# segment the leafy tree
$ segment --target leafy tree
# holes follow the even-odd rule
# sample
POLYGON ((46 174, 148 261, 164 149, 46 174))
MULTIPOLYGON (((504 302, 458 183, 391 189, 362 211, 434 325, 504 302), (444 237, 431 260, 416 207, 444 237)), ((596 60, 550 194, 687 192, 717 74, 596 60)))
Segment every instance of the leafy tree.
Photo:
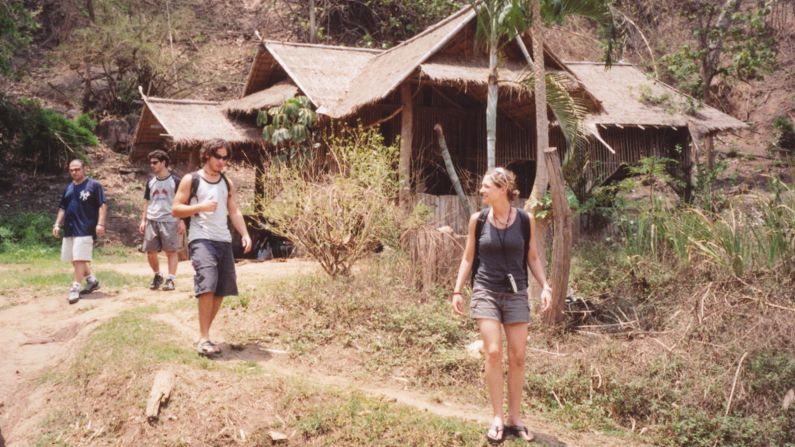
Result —
POLYGON ((295 38, 313 42, 333 41, 353 45, 386 48, 411 37, 465 4, 463 0, 314 0, 281 0, 277 12, 287 29, 291 29, 295 38), (312 23, 313 15, 315 26, 313 30, 312 23))
POLYGON ((28 45, 31 41, 33 32, 38 28, 38 24, 35 19, 35 14, 27 8, 22 0, 3 0, 0 4, 0 74, 9 75, 13 70, 13 57, 28 45))
POLYGON ((679 6, 681 13, 692 30, 692 40, 685 43, 675 51, 664 56, 661 60, 667 74, 678 86, 692 95, 705 100, 709 99, 710 91, 716 77, 721 77, 730 84, 734 80, 747 80, 761 77, 775 69, 778 49, 774 34, 767 21, 777 0, 766 0, 753 3, 746 0, 712 0, 707 2, 700 0, 683 0, 679 6))
POLYGON ((83 110, 98 109, 120 114, 130 113, 137 108, 133 101, 138 98, 137 87, 142 86, 146 94, 164 96, 178 92, 180 85, 191 80, 191 61, 182 53, 164 50, 174 39, 187 38, 195 19, 192 10, 193 0, 168 0, 165 4, 144 2, 136 0, 92 0, 90 4, 94 18, 83 27, 75 30, 60 47, 64 57, 74 61, 74 54, 81 55, 76 69, 83 79, 84 85, 83 110))

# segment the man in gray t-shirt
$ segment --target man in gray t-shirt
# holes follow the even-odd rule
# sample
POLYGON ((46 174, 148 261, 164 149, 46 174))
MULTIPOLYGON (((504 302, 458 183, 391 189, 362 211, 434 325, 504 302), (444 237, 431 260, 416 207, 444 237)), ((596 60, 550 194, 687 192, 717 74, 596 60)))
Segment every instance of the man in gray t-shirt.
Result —
POLYGON ((154 273, 149 289, 156 290, 162 286, 162 290, 170 291, 175 289, 174 281, 178 264, 178 252, 181 237, 185 232, 186 227, 183 221, 172 216, 172 205, 180 180, 178 176, 169 171, 170 158, 164 150, 154 150, 148 156, 151 170, 153 175, 148 179, 144 196, 146 202, 138 232, 144 235, 143 249, 147 254, 148 262, 154 273), (168 275, 164 277, 160 270, 158 255, 159 251, 165 251, 168 261, 168 275))

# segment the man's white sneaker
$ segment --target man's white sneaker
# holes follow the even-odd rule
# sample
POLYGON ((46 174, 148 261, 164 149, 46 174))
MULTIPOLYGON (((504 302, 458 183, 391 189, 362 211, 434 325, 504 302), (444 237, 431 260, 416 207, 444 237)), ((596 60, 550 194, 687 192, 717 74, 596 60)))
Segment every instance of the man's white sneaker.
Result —
POLYGON ((68 300, 69 304, 74 304, 80 300, 80 288, 78 287, 72 286, 69 291, 68 300))

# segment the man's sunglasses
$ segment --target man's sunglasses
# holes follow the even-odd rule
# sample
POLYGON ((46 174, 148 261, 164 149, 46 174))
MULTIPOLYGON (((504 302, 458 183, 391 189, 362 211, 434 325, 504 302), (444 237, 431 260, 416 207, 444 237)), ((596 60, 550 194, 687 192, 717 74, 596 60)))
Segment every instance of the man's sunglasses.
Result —
POLYGON ((219 156, 215 154, 212 154, 212 157, 222 161, 227 161, 231 158, 230 157, 229 155, 225 156, 219 156))
POLYGON ((161 162, 160 160, 150 160, 149 163, 151 165, 155 165, 161 162))

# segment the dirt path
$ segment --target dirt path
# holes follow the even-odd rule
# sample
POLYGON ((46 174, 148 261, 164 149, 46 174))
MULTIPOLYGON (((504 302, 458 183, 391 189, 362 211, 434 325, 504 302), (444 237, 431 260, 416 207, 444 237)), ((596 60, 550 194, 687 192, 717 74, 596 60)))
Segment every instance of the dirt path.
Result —
MULTIPOLYGON (((127 310, 145 305, 172 303, 189 297, 193 272, 188 262, 182 262, 177 280, 178 290, 171 293, 151 291, 144 287, 127 290, 113 290, 101 289, 71 306, 67 304, 65 291, 30 299, 20 304, 0 309, 0 406, 0 432, 8 439, 20 416, 24 414, 35 389, 35 379, 48 369, 53 369, 71 357, 83 343, 86 337, 95 327, 127 310)), ((238 267, 238 274, 243 278, 282 278, 313 271, 316 267, 314 263, 300 260, 285 262, 245 263, 238 267)), ((148 275, 152 272, 144 262, 124 264, 109 264, 96 266, 101 281, 103 271, 113 270, 124 274, 148 275)), ((6 302, 8 297, 0 296, 0 302, 6 302)))
MULTIPOLYGON (((491 422, 490 409, 485 406, 481 406, 441 399, 437 392, 433 395, 397 384, 369 382, 342 376, 322 373, 316 368, 309 369, 290 361, 287 352, 254 344, 242 345, 230 345, 220 336, 215 336, 224 354, 218 361, 256 362, 267 374, 280 377, 286 377, 304 382, 320 388, 332 387, 339 389, 358 392, 415 408, 442 417, 451 417, 474 421, 486 425, 491 422)), ((597 434, 586 435, 568 430, 545 419, 527 414, 524 418, 524 422, 534 429, 538 444, 553 447, 572 445, 585 447, 628 446, 635 444, 623 439, 619 440, 597 434)), ((195 339, 195 317, 192 312, 160 313, 153 318, 169 325, 188 343, 195 339)), ((222 333, 222 328, 219 323, 216 333, 222 333)))
MULTIPOLYGON (((126 310, 146 305, 162 305, 185 299, 189 295, 192 271, 188 263, 182 263, 177 292, 167 293, 138 288, 120 291, 100 291, 72 306, 68 305, 62 293, 34 299, 28 302, 0 310, 0 370, 0 430, 6 439, 14 439, 14 429, 23 417, 37 407, 46 405, 41 398, 42 392, 37 389, 36 378, 49 369, 54 369, 78 351, 93 328, 126 310)), ((367 383, 347 377, 323 374, 290 361, 283 351, 255 345, 231 346, 221 340, 224 351, 223 361, 254 361, 268 373, 277 376, 294 378, 319 387, 330 387, 361 392, 420 409, 439 416, 461 418, 486 424, 490 421, 488 408, 444 400, 398 383, 367 383)), ((590 434, 586 436, 552 424, 542 418, 527 416, 525 421, 538 431, 538 439, 551 446, 573 445, 590 446, 628 445, 626 441, 590 434)), ((238 275, 242 283, 288 277, 317 270, 316 264, 306 261, 292 260, 288 262, 249 263, 238 266, 238 275)), ((196 338, 196 316, 194 311, 176 311, 157 314, 154 318, 170 325, 189 344, 196 338)), ((115 270, 122 273, 141 275, 149 274, 148 268, 144 263, 105 265, 99 271, 115 270)))

